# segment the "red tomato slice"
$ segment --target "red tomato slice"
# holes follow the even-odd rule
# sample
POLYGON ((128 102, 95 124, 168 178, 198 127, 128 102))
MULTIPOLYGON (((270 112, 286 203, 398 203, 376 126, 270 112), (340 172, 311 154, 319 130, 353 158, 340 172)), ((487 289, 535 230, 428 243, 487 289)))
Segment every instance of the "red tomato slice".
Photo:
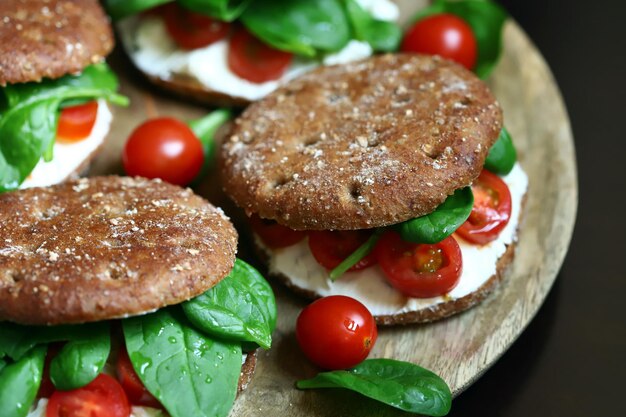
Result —
MULTIPOLYGON (((369 230, 358 230, 354 231, 317 231, 309 232, 309 246, 312 253, 319 264, 329 270, 336 268, 340 263, 357 250, 360 246, 366 242, 373 232, 369 230)), ((371 253, 363 258, 347 271, 355 271, 364 269, 375 264, 376 260, 373 254, 371 253)))
POLYGON ((376 246, 375 253, 379 264, 390 284, 408 297, 427 298, 443 295, 452 290, 458 283, 462 270, 462 254, 457 242, 450 236, 437 244, 416 244, 402 240, 398 233, 389 231, 383 235, 376 246))
POLYGON ((291 63, 294 54, 275 49, 255 37, 242 27, 235 32, 230 41, 228 53, 228 64, 230 69, 238 76, 254 83, 261 83, 278 79, 283 75, 291 63))
POLYGON ((46 411, 46 417, 129 417, 131 412, 131 408, 125 393, 119 383, 113 378, 105 374, 101 374, 93 381, 84 387, 69 391, 57 391, 50 397, 46 411))
POLYGON ((131 404, 158 408, 162 407, 158 400, 146 389, 135 371, 125 348, 120 348, 116 366, 116 374, 131 404))
POLYGON ((271 220, 262 219, 256 215, 252 215, 249 220, 253 231, 260 237, 264 244, 271 248, 281 248, 291 246, 297 243, 306 237, 306 232, 293 230, 287 227, 281 225, 271 220))
POLYGON ((93 101, 80 105, 67 107, 62 110, 59 119, 57 129, 57 141, 63 143, 73 143, 83 140, 89 136, 95 123, 97 117, 98 105, 97 101, 93 101))
POLYGON ((474 182, 472 186, 472 191, 474 195, 474 205, 471 213, 468 219, 456 232, 464 239, 470 242, 483 245, 497 239, 500 233, 509 222, 512 208, 510 192, 508 186, 496 175, 484 169, 478 178, 474 182))
POLYGON ((478 51, 477 41, 471 27, 462 19, 452 14, 437 14, 420 19, 406 34, 401 45, 401 51, 437 55, 457 62, 471 70, 475 67, 478 51))
POLYGON ((64 343, 53 343, 48 346, 48 351, 46 356, 45 361, 43 372, 42 380, 37 396, 40 398, 49 398, 53 394, 56 389, 50 378, 50 364, 53 358, 58 354, 62 347, 63 347, 64 343))
POLYGON ((158 9, 164 21, 168 32, 174 41, 183 49, 194 49, 207 46, 226 37, 230 30, 230 24, 201 14, 190 11, 179 6, 175 3, 169 3, 158 9))

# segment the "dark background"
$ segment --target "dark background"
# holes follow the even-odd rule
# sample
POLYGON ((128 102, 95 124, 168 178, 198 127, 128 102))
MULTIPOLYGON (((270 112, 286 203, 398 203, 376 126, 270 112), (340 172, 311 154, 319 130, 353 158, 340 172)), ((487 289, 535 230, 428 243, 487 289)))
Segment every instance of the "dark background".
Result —
POLYGON ((579 200, 577 221, 570 249, 558 278, 545 303, 536 317, 514 345, 483 377, 453 401, 451 416, 511 417, 516 416, 626 416, 626 198, 626 132, 626 2, 614 0, 577 1, 573 0, 499 0, 531 37, 551 67, 566 102, 574 134, 579 176, 579 200))

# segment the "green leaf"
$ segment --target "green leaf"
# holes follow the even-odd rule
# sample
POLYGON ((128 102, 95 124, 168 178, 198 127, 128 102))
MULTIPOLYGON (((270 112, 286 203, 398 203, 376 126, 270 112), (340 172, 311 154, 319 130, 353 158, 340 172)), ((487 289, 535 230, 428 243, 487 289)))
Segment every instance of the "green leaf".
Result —
POLYGON ((118 20, 128 16, 130 16, 163 4, 170 2, 174 0, 105 0, 105 7, 108 13, 114 20, 118 20))
POLYGON ((276 325, 276 304, 274 295, 270 286, 257 270, 240 259, 236 259, 234 267, 230 274, 218 284, 203 294, 183 304, 183 310, 190 321, 199 329, 210 335, 228 340, 254 342, 267 349, 271 346, 271 334, 276 325))
POLYGON ((347 44, 351 37, 350 25, 342 4, 342 0, 304 0, 294 1, 269 0, 265 1, 256 1, 250 4, 240 18, 249 31, 268 44, 278 49, 314 58, 319 52, 335 52, 340 50, 347 44))
POLYGON ((178 0, 178 3, 182 6, 190 10, 210 16, 214 17, 220 20, 227 21, 232 21, 239 17, 249 5, 252 0, 178 0))
POLYGON ((383 232, 383 228, 378 229, 358 248, 335 268, 330 272, 329 276, 332 281, 336 280, 365 257, 371 253, 383 232))
POLYGON ((1 373, 3 369, 7 364, 6 360, 2 359, 0 359, 0 373, 1 373))
POLYGON ((481 78, 487 78, 497 63, 501 54, 502 46, 502 30, 508 15, 504 9, 490 0, 463 0, 459 1, 449 0, 436 0, 431 6, 418 12, 412 20, 417 21, 430 15, 442 13, 450 13, 456 15, 466 21, 472 28, 478 44, 478 54, 476 66, 473 71, 481 78))
POLYGON ((103 98, 121 105, 127 104, 127 99, 116 94, 117 80, 105 64, 97 64, 86 68, 80 75, 69 75, 56 80, 45 80, 39 83, 29 83, 10 85, 2 89, 7 102, 0 109, 0 181, 0 193, 16 189, 31 172, 42 157, 47 161, 52 158, 52 147, 55 139, 59 115, 58 110, 64 101, 78 99, 88 99, 103 98))
POLYGON ((242 353, 240 344, 215 340, 195 330, 187 321, 182 313, 175 309, 163 309, 155 313, 127 319, 122 322, 127 349, 134 368, 144 385, 161 403, 172 417, 218 417, 227 416, 235 399, 242 362, 242 353))
POLYGON ((432 416, 444 416, 449 412, 451 405, 451 392, 445 381, 432 372, 411 363, 387 359, 371 359, 363 362, 351 370, 319 373, 315 378, 297 382, 298 389, 326 388, 345 388, 404 411, 432 416))
POLYGON ((216 146, 215 139, 215 135, 219 128, 230 119, 232 115, 231 111, 224 109, 218 109, 203 117, 189 122, 189 125, 202 144, 204 151, 204 163, 198 178, 199 179, 204 177, 211 167, 215 158, 215 152, 216 146))
POLYGON ((498 175, 505 175, 511 172, 517 159, 517 154, 510 135, 508 131, 503 127, 498 138, 498 139, 490 150, 485 162, 484 168, 498 175))
POLYGON ((0 416, 7 417, 23 417, 27 415, 36 397, 42 378, 45 357, 47 348, 44 345, 32 350, 25 356, 18 361, 5 366, 0 372, 0 416))
POLYGON ((108 358, 111 349, 110 330, 109 322, 104 322, 92 327, 93 332, 88 332, 83 335, 81 339, 71 341, 64 345, 56 357, 51 361, 50 368, 50 378, 57 389, 62 390, 70 390, 82 387, 88 384, 92 381, 101 373, 108 358))
POLYGON ((396 23, 392 22, 374 19, 356 0, 346 0, 346 9, 354 34, 355 39, 368 42, 375 51, 392 52, 397 50, 402 39, 403 33, 401 29, 396 23))
POLYGON ((457 190, 450 196, 434 211, 429 214, 401 223, 395 227, 400 234, 403 240, 415 243, 423 243, 432 244, 440 242, 456 231, 468 218, 472 210, 474 198, 470 186, 457 190))

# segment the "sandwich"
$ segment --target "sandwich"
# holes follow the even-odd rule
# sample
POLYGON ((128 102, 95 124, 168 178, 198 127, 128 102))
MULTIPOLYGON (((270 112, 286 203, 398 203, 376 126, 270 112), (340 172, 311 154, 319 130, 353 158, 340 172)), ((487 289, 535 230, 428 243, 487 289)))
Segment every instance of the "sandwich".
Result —
POLYGON ((157 180, 114 176, 77 179, 46 188, 30 188, 0 195, 0 415, 13 417, 92 416, 138 417, 143 416, 227 416, 239 390, 245 388, 255 368, 257 347, 269 348, 276 321, 276 303, 270 286, 256 270, 236 257, 237 233, 224 213, 188 190, 157 180))
POLYGON ((338 294, 350 296, 365 304, 381 325, 433 321, 465 310, 481 301, 495 287, 513 256, 522 205, 528 180, 516 158, 510 137, 503 127, 501 107, 485 84, 462 66, 436 56, 400 54, 377 56, 348 64, 318 68, 294 80, 247 108, 234 124, 221 149, 219 162, 224 190, 250 218, 253 239, 272 276, 278 277, 293 289, 311 298, 338 294))
POLYGON ((21 188, 55 184, 84 169, 105 140, 112 118, 107 102, 124 105, 127 99, 116 94, 118 84, 116 78, 104 62, 104 57, 113 49, 114 39, 108 18, 96 0, 31 0, 27 1, 5 0, 0 3, 0 138, 0 193, 21 188))
POLYGON ((105 4, 117 26, 122 43, 132 62, 153 82, 169 90, 211 105, 243 106, 266 95, 288 80, 317 66, 351 61, 367 57, 375 52, 396 50, 403 34, 395 22, 400 15, 397 6, 389 0, 252 0, 240 1, 218 0, 154 0, 150 1, 130 0, 107 0, 105 4))

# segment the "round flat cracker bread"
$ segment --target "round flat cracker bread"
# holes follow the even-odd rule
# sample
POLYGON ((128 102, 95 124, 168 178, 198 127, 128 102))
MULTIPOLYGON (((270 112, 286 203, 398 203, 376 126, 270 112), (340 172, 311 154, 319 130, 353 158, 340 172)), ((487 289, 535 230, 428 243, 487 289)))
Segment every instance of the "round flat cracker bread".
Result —
POLYGON ((220 160, 224 189, 248 214, 257 213, 263 218, 272 219, 293 229, 342 230, 373 228, 402 222, 431 212, 457 189, 468 185, 480 174, 489 149, 497 139, 502 126, 501 109, 485 84, 469 71, 453 62, 430 56, 401 54, 379 56, 349 64, 319 68, 292 81, 260 101, 252 104, 235 123, 230 135, 222 148, 220 160))
POLYGON ((81 72, 86 66, 102 61, 113 49, 114 39, 109 20, 97 0, 1 0, 0 5, 0 79, 0 87, 8 84, 39 81, 43 78, 58 78, 67 74, 81 72))
POLYGON ((63 324, 96 321, 141 314, 193 298, 215 285, 230 272, 234 264, 237 242, 236 231, 224 213, 190 191, 156 180, 112 176, 77 180, 47 188, 36 188, 0 195, 0 319, 25 324, 63 324))

